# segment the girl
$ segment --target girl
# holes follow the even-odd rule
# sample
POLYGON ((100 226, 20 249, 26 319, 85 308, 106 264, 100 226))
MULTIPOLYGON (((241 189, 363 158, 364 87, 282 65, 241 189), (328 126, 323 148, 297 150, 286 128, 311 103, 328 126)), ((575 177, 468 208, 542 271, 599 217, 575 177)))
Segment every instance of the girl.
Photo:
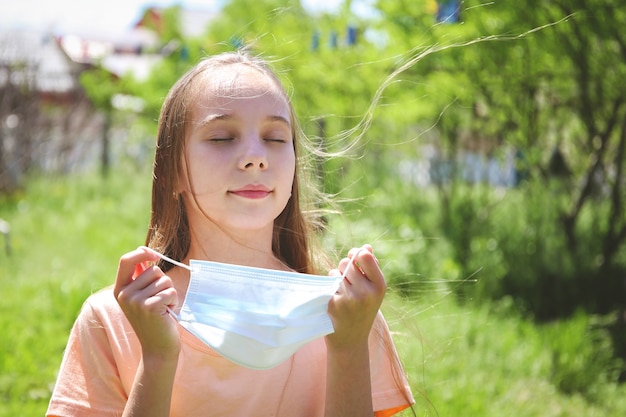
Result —
MULTIPOLYGON (((282 364, 267 370, 251 370, 226 360, 182 328, 167 312, 178 313, 187 291, 190 278, 188 270, 160 260, 154 251, 141 248, 121 256, 114 288, 95 293, 86 302, 72 330, 47 416, 287 416, 390 416, 410 406, 414 402, 386 325, 379 311, 387 285, 369 244, 362 250, 352 249, 330 274, 347 276, 327 307, 335 332, 306 344, 282 364)), ((153 178, 152 213, 147 239, 148 247, 183 263, 198 259, 277 270, 312 273, 316 272, 310 243, 312 223, 302 210, 298 150, 302 142, 290 99, 278 79, 265 62, 242 52, 221 54, 202 61, 181 78, 170 90, 161 112, 153 178)))

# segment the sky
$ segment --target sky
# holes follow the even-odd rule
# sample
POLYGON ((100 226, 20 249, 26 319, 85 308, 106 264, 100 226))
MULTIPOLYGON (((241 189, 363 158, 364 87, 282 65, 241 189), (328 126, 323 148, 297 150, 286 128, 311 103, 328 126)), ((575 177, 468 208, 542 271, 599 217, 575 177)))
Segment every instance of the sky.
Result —
MULTIPOLYGON (((108 34, 123 33, 130 29, 138 19, 142 11, 148 6, 170 6, 174 4, 180 4, 191 9, 212 10, 218 9, 221 0, 0 0, 0 30, 17 29, 25 29, 49 31, 56 34, 74 34, 93 33, 108 34)), ((311 9, 332 10, 341 0, 301 0, 303 5, 311 9)))

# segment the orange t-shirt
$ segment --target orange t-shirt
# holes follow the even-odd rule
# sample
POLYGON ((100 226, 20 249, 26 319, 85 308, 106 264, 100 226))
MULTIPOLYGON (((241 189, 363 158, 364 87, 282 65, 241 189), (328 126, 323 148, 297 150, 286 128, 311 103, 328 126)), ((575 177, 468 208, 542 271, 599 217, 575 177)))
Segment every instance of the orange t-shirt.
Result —
MULTIPOLYGON (((232 416, 321 417, 324 413, 326 374, 326 347, 322 337, 300 348, 289 360, 270 370, 252 370, 237 365, 223 358, 179 326, 182 345, 172 394, 171 417, 232 416)), ((141 347, 131 326, 121 310, 110 289, 96 293, 89 297, 73 327, 46 416, 120 416, 125 406, 140 361, 141 347)), ((373 402, 377 417, 389 416, 407 407, 414 402, 408 383, 397 361, 397 354, 384 318, 379 314, 370 334, 370 360, 373 402)))

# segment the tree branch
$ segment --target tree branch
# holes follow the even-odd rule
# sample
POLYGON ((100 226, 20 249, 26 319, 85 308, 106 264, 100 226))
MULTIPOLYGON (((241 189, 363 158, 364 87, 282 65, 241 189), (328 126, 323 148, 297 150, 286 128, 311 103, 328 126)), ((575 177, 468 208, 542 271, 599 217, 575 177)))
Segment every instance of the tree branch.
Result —
POLYGON ((626 237, 626 221, 624 221, 624 212, 622 196, 624 163, 626 151, 626 118, 624 118, 621 127, 621 133, 615 157, 616 177, 611 192, 611 212, 609 216, 609 221, 607 229, 607 235, 605 239, 603 251, 603 263, 606 265, 610 264, 612 258, 617 251, 621 243, 626 237))
MULTIPOLYGON (((595 157, 590 168, 587 171, 582 189, 571 211, 566 217, 567 221, 574 223, 587 198, 590 196, 593 189, 593 179, 603 162, 605 153, 608 148, 609 140, 618 119, 620 109, 624 101, 624 100, 621 96, 614 101, 611 116, 606 125, 604 130, 600 135, 600 146, 595 153, 595 157)), ((593 141, 593 136, 588 139, 593 141)), ((592 133, 588 131, 589 136, 592 133)))

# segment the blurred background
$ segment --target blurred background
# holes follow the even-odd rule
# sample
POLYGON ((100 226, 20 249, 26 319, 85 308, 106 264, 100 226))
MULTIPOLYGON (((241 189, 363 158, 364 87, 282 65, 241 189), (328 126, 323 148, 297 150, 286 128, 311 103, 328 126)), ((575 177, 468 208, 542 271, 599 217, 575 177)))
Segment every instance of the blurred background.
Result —
POLYGON ((353 147, 339 158, 313 158, 311 169, 322 190, 334 196, 343 214, 324 218, 330 229, 322 238, 331 253, 370 241, 383 262, 391 293, 386 309, 417 398, 416 415, 626 416, 626 31, 626 9, 616 0, 493 1, 276 0, 152 1, 3 1, 0 5, 0 293, 0 329, 0 415, 43 415, 72 321, 89 293, 112 283, 119 255, 143 243, 149 211, 151 167, 159 109, 171 84, 204 56, 245 47, 270 59, 288 84, 303 129, 314 147, 333 153, 353 147))

